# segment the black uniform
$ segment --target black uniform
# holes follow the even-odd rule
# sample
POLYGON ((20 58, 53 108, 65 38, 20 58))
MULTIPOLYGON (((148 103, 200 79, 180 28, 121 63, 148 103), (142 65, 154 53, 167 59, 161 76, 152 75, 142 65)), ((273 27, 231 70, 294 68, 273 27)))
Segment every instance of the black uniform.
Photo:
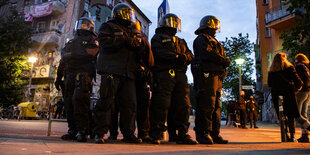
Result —
MULTIPOLYGON (((150 97, 150 86, 152 75, 150 69, 154 64, 154 59, 149 42, 145 38, 138 34, 136 34, 136 36, 140 45, 136 50, 137 54, 138 66, 137 70, 136 83, 137 108, 137 122, 138 134, 138 138, 140 138, 144 141, 148 141, 149 139, 150 123, 149 117, 150 97)), ((119 105, 117 100, 116 99, 114 107, 115 105, 115 107, 112 114, 111 122, 109 130, 110 134, 109 139, 112 140, 117 140, 119 121, 118 122, 119 109, 119 105)))
MULTIPOLYGON (((72 70, 69 70, 68 65, 68 61, 64 61, 64 60, 65 59, 61 58, 58 68, 57 72, 57 76, 55 84, 58 90, 60 86, 61 87, 64 100, 64 112, 65 110, 68 126, 68 132, 64 134, 61 138, 65 140, 74 140, 77 133, 76 124, 74 117, 74 107, 72 102, 72 98, 74 91, 75 86, 74 82, 75 74, 72 70), (63 76, 64 77, 64 81, 62 81, 63 76)), ((67 45, 62 49, 61 53, 72 52, 68 50, 69 46, 69 44, 65 44, 67 45)))
POLYGON ((252 124, 254 124, 254 128, 257 128, 256 123, 256 122, 258 118, 258 111, 257 113, 258 108, 258 104, 256 100, 252 99, 250 99, 247 103, 247 107, 249 111, 249 118, 250 124, 250 128, 252 128, 252 124))
POLYGON ((246 102, 243 95, 241 95, 240 97, 239 95, 238 105, 240 117, 240 124, 242 128, 246 128, 247 121, 247 117, 246 108, 247 107, 246 102))
POLYGON ((192 64, 192 71, 194 79, 194 86, 196 93, 197 108, 196 109, 195 125, 196 139, 200 143, 212 144, 213 143, 225 143, 219 135, 220 131, 221 115, 221 99, 220 101, 222 87, 222 83, 226 75, 226 67, 228 67, 231 61, 225 56, 225 52, 221 44, 212 36, 205 33, 200 33, 194 41, 193 47, 194 51, 195 58, 192 64))
POLYGON ((92 80, 95 76, 95 68, 96 56, 89 54, 89 50, 96 50, 99 48, 96 44, 96 39, 94 35, 88 31, 84 30, 79 30, 76 36, 71 40, 67 43, 63 53, 62 54, 64 61, 68 62, 68 78, 67 85, 69 85, 67 90, 70 94, 73 93, 72 100, 73 109, 76 128, 78 132, 77 137, 79 141, 86 141, 86 134, 89 132, 90 128, 89 111, 90 113, 90 99, 92 88, 92 80))
POLYGON ((189 95, 189 88, 187 82, 187 78, 186 73, 187 67, 193 59, 192 53, 187 46, 186 41, 175 36, 176 30, 169 28, 157 28, 156 33, 153 37, 151 41, 151 45, 152 49, 154 55, 155 65, 153 69, 153 84, 151 104, 150 112, 151 128, 151 135, 153 139, 157 140, 161 139, 162 133, 167 129, 165 123, 167 120, 168 112, 171 106, 172 102, 175 102, 175 107, 176 108, 172 109, 175 113, 173 117, 178 134, 179 137, 185 139, 184 137, 188 131, 189 123, 190 106, 189 95))
POLYGON ((121 20, 111 20, 101 25, 99 32, 100 52, 97 65, 97 71, 101 76, 100 95, 100 99, 95 108, 94 117, 96 126, 94 130, 96 135, 95 140, 96 143, 103 143, 103 137, 108 131, 111 119, 111 114, 113 110, 113 107, 116 97, 118 102, 120 111, 120 128, 125 142, 138 142, 136 137, 134 136, 137 100, 136 97, 136 87, 135 82, 138 64, 136 51, 137 43, 131 31, 129 22, 121 20))
POLYGON ((137 49, 138 55, 137 53, 138 59, 138 72, 136 80, 137 112, 137 120, 138 134, 138 138, 140 138, 144 141, 148 141, 149 139, 150 123, 149 115, 149 111, 151 99, 151 94, 150 89, 152 74, 150 68, 154 66, 154 59, 150 44, 149 43, 146 38, 143 37, 139 34, 135 35, 139 38, 140 44, 139 48, 137 49))

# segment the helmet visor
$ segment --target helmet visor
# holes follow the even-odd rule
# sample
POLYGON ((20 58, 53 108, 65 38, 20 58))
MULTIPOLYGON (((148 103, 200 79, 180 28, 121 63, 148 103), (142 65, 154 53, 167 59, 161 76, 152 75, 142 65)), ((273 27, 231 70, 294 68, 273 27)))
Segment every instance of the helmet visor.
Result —
POLYGON ((135 14, 133 9, 125 8, 120 8, 119 13, 120 18, 119 16, 119 18, 129 21, 136 23, 135 22, 135 14))
POLYGON ((79 20, 78 24, 77 29, 87 30, 93 32, 94 32, 94 23, 91 21, 87 20, 83 19, 85 20, 79 20))
POLYGON ((208 20, 207 24, 209 28, 214 29, 215 29, 220 32, 220 21, 219 20, 211 19, 209 20, 208 20))
POLYGON ((170 17, 165 19, 164 21, 164 25, 168 27, 175 28, 180 32, 181 30, 181 19, 177 17, 173 16, 170 17))

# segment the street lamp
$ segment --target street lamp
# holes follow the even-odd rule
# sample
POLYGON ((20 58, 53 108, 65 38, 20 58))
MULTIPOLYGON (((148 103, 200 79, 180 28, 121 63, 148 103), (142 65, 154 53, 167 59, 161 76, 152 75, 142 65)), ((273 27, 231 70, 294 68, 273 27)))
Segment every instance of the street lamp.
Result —
POLYGON ((235 60, 236 64, 238 64, 239 68, 239 96, 241 94, 242 88, 242 82, 241 78, 242 80, 241 75, 241 66, 244 62, 245 60, 241 58, 239 58, 235 60))
POLYGON ((34 63, 38 60, 37 59, 36 57, 29 57, 28 63, 29 61, 31 64, 31 69, 29 81, 28 92, 28 102, 30 102, 31 89, 32 75, 34 63))

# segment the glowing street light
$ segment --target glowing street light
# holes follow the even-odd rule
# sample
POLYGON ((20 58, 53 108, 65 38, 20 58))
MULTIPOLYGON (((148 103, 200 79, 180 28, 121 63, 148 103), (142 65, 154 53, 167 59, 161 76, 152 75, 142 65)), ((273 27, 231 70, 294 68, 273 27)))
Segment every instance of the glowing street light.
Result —
POLYGON ((32 75, 34 63, 38 60, 37 59, 36 57, 29 57, 28 62, 31 62, 31 69, 29 81, 28 90, 28 102, 30 102, 31 90, 32 75))
POLYGON ((241 58, 239 58, 235 60, 236 64, 238 64, 239 68, 239 96, 241 93, 242 89, 242 85, 241 70, 241 66, 244 62, 245 60, 241 58))

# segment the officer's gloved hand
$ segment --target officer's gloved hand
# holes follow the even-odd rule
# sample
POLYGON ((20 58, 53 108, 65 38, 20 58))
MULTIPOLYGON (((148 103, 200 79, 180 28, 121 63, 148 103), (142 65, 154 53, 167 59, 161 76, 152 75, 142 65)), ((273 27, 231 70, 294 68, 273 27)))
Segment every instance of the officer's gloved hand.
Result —
POLYGON ((61 88, 60 88, 62 81, 58 79, 56 79, 55 84, 56 89, 57 89, 59 92, 61 88))
POLYGON ((185 64, 187 60, 187 57, 185 55, 181 54, 176 56, 177 58, 177 63, 180 64, 185 64))

